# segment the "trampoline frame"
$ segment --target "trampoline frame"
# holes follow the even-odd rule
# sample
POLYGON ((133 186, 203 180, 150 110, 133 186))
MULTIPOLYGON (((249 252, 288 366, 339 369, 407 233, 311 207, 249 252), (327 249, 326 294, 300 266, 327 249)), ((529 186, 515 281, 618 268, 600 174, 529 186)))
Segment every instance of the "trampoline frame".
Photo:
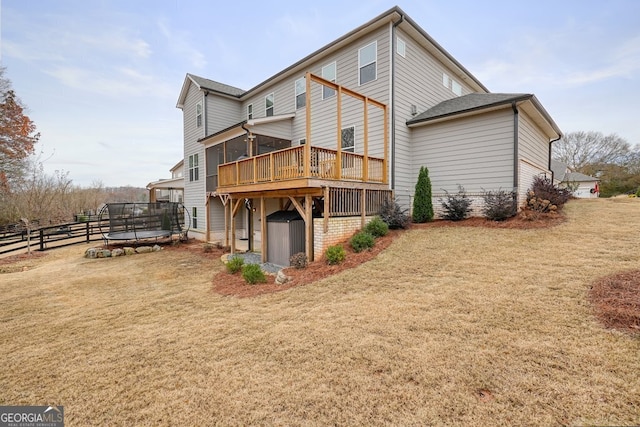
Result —
POLYGON ((190 221, 188 210, 181 203, 169 202, 134 203, 124 203, 109 203, 103 206, 99 214, 99 228, 106 246, 110 241, 138 241, 154 239, 157 243, 158 239, 169 238, 175 235, 179 235, 181 240, 186 240, 189 229, 190 221))

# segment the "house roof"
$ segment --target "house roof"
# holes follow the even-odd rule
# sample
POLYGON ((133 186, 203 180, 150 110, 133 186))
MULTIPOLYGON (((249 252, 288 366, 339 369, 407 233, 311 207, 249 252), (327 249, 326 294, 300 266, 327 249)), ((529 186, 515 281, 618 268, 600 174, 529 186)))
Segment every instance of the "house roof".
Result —
POLYGON ((523 105, 525 111, 534 116, 534 120, 544 129, 550 138, 555 137, 559 138, 562 134, 559 128, 548 113, 533 94, 507 93, 472 93, 443 101, 414 117, 406 122, 407 126, 414 127, 444 120, 451 118, 471 115, 504 108, 508 108, 511 104, 523 105))
POLYGON ((197 86, 199 90, 216 93, 225 96, 236 98, 240 97, 247 91, 232 86, 194 75, 187 72, 177 104, 177 108, 182 108, 187 94, 189 85, 193 83, 197 86))
POLYGON ((248 96, 267 85, 276 83, 295 73, 305 71, 311 61, 316 61, 337 51, 357 39, 389 23, 393 23, 413 35, 420 44, 437 57, 460 79, 464 81, 477 91, 484 92, 490 92, 485 86, 402 10, 397 5, 371 20, 317 50, 276 74, 270 77, 247 91, 211 80, 189 74, 187 74, 177 104, 177 108, 182 108, 190 82, 194 83, 202 90, 208 90, 226 96, 241 98, 248 96))
POLYGON ((599 181, 599 179, 595 177, 590 176, 577 172, 570 172, 566 173, 562 181, 565 182, 590 182, 599 181))
POLYGON ((561 162, 552 159, 551 164, 551 168, 550 168, 553 174, 554 180, 555 181, 557 181, 562 182, 566 173, 567 173, 568 167, 567 165, 561 162))

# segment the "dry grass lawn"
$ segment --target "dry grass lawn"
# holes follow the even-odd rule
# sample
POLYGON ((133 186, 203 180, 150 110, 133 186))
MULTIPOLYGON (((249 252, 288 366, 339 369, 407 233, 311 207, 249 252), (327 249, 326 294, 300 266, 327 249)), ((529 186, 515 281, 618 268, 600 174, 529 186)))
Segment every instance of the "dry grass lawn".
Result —
POLYGON ((252 298, 225 297, 213 292, 212 277, 223 268, 221 263, 186 251, 169 251, 110 259, 84 260, 84 246, 53 250, 45 257, 23 261, 0 275, 0 359, 0 405, 64 404, 67 425, 429 425, 627 425, 640 423, 640 337, 604 328, 595 317, 588 295, 591 284, 604 275, 640 268, 640 199, 578 200, 566 205, 567 221, 550 229, 525 230, 448 227, 416 229, 405 233, 372 261, 312 284, 252 298))

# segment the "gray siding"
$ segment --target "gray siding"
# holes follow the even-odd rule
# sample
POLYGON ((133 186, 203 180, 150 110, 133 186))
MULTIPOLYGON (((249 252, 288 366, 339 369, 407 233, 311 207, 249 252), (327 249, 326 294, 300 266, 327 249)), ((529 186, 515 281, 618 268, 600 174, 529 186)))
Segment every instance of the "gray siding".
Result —
POLYGON ((548 169, 549 139, 535 123, 531 119, 526 113, 520 110, 519 117, 519 158, 525 159, 547 171, 548 169))
POLYGON ((396 54, 395 59, 395 171, 395 193, 400 203, 407 205, 409 201, 409 196, 413 194, 413 190, 417 176, 412 160, 413 156, 412 147, 416 144, 411 144, 411 131, 406 125, 406 121, 412 119, 411 106, 415 105, 418 114, 445 100, 458 96, 442 84, 442 73, 447 73, 462 85, 462 94, 473 93, 472 89, 459 78, 454 77, 453 73, 415 40, 406 33, 398 29, 396 33, 406 44, 406 53, 405 57, 396 54))
POLYGON ((197 141, 204 136, 204 121, 201 127, 196 127, 196 105, 203 100, 203 94, 195 85, 191 84, 184 103, 183 112, 184 144, 184 173, 185 177, 184 198, 184 204, 191 216, 193 206, 197 208, 198 218, 198 229, 190 229, 195 233, 205 231, 206 225, 205 194, 205 167, 204 146, 197 141), (199 161, 199 181, 189 182, 189 156, 198 153, 199 161))
POLYGON ((420 127, 413 130, 413 165, 411 169, 412 180, 407 189, 413 194, 420 166, 428 167, 434 195, 444 190, 456 193, 458 183, 469 193, 501 189, 509 191, 513 186, 513 115, 510 110, 496 112, 420 127))
POLYGON ((239 100, 229 99, 214 94, 210 94, 206 97, 207 103, 207 133, 210 135, 227 128, 243 120, 246 117, 241 117, 243 111, 242 106, 239 100))
POLYGON ((288 119, 270 123, 262 124, 252 127, 251 129, 254 133, 262 135, 266 135, 282 139, 291 140, 292 138, 292 121, 289 119, 288 119))

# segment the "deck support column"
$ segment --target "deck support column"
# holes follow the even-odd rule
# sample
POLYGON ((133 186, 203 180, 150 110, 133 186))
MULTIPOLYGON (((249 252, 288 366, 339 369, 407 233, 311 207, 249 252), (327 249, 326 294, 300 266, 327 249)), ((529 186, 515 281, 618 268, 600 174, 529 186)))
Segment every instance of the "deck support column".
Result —
POLYGON ((305 250, 307 258, 309 262, 313 261, 313 219, 312 196, 308 194, 305 197, 305 204, 304 208, 305 212, 305 224, 306 228, 305 237, 305 250))
POLYGON ((205 234, 206 238, 206 242, 210 242, 211 241, 210 236, 210 201, 211 197, 209 193, 207 193, 206 198, 205 210, 206 220, 206 229, 205 234))
POLYGON ((328 233, 329 218, 330 212, 330 193, 329 188, 327 185, 324 189, 324 202, 323 225, 323 230, 324 234, 328 233))
POLYGON ((363 188, 361 191, 361 228, 364 228, 366 224, 365 225, 366 215, 366 192, 367 190, 363 188))
POLYGON ((261 233, 261 262, 263 263, 267 262, 267 232, 266 213, 265 198, 260 196, 260 211, 261 233))

